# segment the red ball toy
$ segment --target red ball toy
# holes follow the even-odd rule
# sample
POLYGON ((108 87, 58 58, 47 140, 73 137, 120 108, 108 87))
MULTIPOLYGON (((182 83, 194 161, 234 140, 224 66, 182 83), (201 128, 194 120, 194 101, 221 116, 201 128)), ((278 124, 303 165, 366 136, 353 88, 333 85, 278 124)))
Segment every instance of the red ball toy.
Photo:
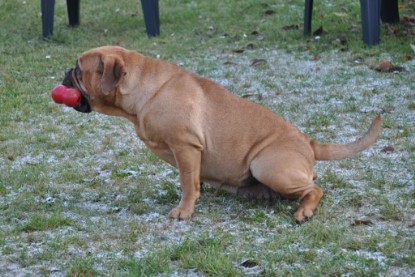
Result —
POLYGON ((79 91, 73 88, 69 88, 64 85, 58 85, 52 90, 51 95, 53 100, 58 104, 64 104, 69 107, 75 107, 79 105, 81 101, 81 95, 79 91))
POLYGON ((63 93, 67 88, 66 86, 62 85, 58 85, 52 90, 51 95, 53 100, 58 104, 62 104, 63 102, 63 93))
POLYGON ((66 89, 63 95, 63 103, 67 106, 71 107, 75 107, 79 105, 81 100, 81 96, 80 92, 73 88, 70 88, 66 89))

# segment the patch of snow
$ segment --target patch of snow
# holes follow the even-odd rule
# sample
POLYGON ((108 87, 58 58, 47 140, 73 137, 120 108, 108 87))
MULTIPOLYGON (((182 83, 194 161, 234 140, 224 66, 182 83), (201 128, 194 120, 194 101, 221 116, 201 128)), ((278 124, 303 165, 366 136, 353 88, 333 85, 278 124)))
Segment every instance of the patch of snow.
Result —
POLYGON ((361 250, 357 250, 355 251, 356 255, 361 256, 367 259, 374 260, 378 262, 380 266, 384 267, 386 264, 387 259, 383 254, 382 252, 372 252, 361 250))

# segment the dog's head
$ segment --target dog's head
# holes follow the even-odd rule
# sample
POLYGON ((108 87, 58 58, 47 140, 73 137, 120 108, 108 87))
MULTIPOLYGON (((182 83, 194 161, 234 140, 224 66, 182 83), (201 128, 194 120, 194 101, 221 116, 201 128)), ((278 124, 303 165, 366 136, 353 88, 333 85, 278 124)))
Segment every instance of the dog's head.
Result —
POLYGON ((120 85, 124 80, 126 73, 127 75, 124 55, 127 50, 120 47, 102 47, 100 48, 95 48, 84 53, 77 59, 75 68, 70 69, 65 73, 65 77, 62 84, 66 86, 75 88, 81 92, 81 103, 74 109, 80 112, 88 113, 94 111, 112 115, 117 95, 120 91, 120 85))

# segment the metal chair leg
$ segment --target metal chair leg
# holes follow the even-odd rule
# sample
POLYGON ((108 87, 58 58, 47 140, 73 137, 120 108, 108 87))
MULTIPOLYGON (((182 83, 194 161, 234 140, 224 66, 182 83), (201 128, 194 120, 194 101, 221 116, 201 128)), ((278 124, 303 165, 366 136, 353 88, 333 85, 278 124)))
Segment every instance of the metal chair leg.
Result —
POLYGON ((146 28, 147 33, 149 37, 151 37, 158 36, 160 33, 159 20, 159 1, 157 0, 141 0, 142 8, 143 11, 146 28))
POLYGON ((54 11, 55 4, 55 0, 41 0, 41 4, 42 22, 42 34, 44 39, 46 39, 53 34, 54 11))
POLYGON ((80 0, 66 0, 67 5, 67 9, 69 21, 69 25, 73 27, 79 25, 80 23, 80 0))
POLYGON ((313 5, 313 0, 305 0, 304 20, 304 35, 307 36, 311 34, 312 13, 313 5))
POLYGON ((372 46, 379 43, 380 39, 380 0, 360 0, 361 10, 362 27, 363 33, 363 40, 367 45, 372 46))
POLYGON ((382 0, 381 3, 381 18, 383 22, 388 23, 398 23, 399 21, 399 15, 398 0, 382 0))

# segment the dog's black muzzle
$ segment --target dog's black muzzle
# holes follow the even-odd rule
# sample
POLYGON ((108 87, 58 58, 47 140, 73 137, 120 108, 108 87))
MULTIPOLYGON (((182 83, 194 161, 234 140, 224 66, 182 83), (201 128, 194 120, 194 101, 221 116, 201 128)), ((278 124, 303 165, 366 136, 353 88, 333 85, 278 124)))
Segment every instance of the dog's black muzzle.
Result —
POLYGON ((64 86, 69 87, 77 89, 81 94, 81 101, 79 105, 73 108, 77 111, 85 113, 90 113, 92 110, 89 102, 89 98, 87 94, 81 87, 78 82, 76 78, 76 75, 73 68, 72 68, 65 72, 65 77, 61 85, 66 85, 64 86))

